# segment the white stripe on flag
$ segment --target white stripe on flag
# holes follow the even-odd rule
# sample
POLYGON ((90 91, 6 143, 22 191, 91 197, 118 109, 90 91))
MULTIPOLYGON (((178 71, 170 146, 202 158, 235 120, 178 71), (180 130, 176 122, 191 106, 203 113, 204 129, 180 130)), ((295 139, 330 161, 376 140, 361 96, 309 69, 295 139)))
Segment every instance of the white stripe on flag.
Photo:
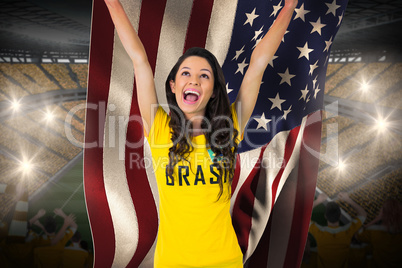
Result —
MULTIPOLYGON (((159 194, 155 175, 152 162, 152 155, 150 147, 148 142, 146 138, 144 136, 144 144, 143 148, 144 154, 144 158, 145 168, 149 185, 155 202, 156 210, 157 208, 158 221, 159 223, 159 194)), ((153 267, 154 259, 154 255, 156 247, 157 237, 156 237, 152 246, 143 260, 139 266, 139 268, 144 268, 153 267)))
POLYGON ((237 7, 237 1, 233 0, 220 0, 218 1, 214 1, 209 26, 206 42, 205 48, 212 52, 216 57, 221 66, 222 66, 227 55, 229 47, 233 29, 235 16, 237 7))
POLYGON ((286 164, 286 166, 279 183, 276 196, 275 203, 280 193, 282 189, 282 188, 285 183, 287 178, 294 168, 298 166, 299 164, 300 149, 302 145, 303 138, 304 132, 306 125, 306 123, 308 116, 305 116, 302 120, 296 143, 293 150, 290 158, 286 164))
POLYGON ((165 81, 171 69, 178 59, 183 53, 186 38, 187 30, 192 8, 193 1, 167 0, 160 35, 157 58, 155 69, 155 85, 159 103, 162 104, 167 104, 165 89, 165 81))
MULTIPOLYGON (((115 252, 112 267, 125 267, 131 260, 135 252, 138 241, 138 225, 135 210, 127 182, 125 167, 125 153, 126 135, 133 91, 134 72, 132 63, 115 31, 110 85, 105 122, 103 158, 103 170, 105 190, 112 219, 115 237, 115 252)), ((121 1, 134 28, 138 28, 138 21, 141 1, 133 1, 123 0, 121 1)))
POLYGON ((276 201, 289 175, 298 164, 300 148, 302 141, 303 132, 307 117, 306 115, 303 119, 294 147, 289 160, 284 163, 286 146, 290 131, 284 131, 277 134, 267 146, 264 152, 261 164, 261 170, 264 170, 260 174, 253 209, 252 226, 249 238, 247 251, 244 255, 244 260, 247 260, 253 253, 258 244, 268 222, 270 215, 272 204, 272 185, 283 164, 286 165, 277 188, 275 199, 276 201))

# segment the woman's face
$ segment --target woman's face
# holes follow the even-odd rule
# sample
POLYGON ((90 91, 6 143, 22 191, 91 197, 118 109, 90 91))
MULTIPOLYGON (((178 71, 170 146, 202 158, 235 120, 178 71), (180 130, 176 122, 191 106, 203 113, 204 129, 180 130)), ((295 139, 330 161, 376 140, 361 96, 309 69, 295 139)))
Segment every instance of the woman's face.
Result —
POLYGON ((183 61, 179 68, 174 81, 170 81, 170 86, 172 91, 175 95, 178 106, 183 112, 188 120, 189 120, 195 116, 204 116, 207 103, 211 97, 213 97, 214 80, 213 71, 207 60, 198 56, 190 56, 183 61))

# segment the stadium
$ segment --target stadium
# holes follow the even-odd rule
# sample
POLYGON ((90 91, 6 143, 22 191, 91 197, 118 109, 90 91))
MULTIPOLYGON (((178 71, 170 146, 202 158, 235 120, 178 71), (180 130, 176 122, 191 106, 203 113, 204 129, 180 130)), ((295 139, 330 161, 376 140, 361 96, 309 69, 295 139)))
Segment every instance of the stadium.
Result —
MULTIPOLYGON (((81 1, 81 11, 75 13, 67 8, 48 5, 48 1, 3 0, 0 6, 0 36, 2 41, 0 45, 0 196, 0 240, 5 240, 8 234, 8 228, 23 218, 30 219, 42 208, 50 215, 55 208, 61 208, 66 214, 73 213, 83 240, 88 242, 90 253, 92 249, 92 239, 85 204, 83 185, 83 150, 90 33, 91 1, 81 1), (29 205, 21 207, 21 202, 29 205)), ((394 0, 349 0, 341 27, 332 46, 326 78, 321 144, 321 157, 317 182, 316 195, 323 193, 342 207, 342 224, 349 223, 356 214, 352 207, 338 199, 338 193, 345 192, 368 213, 366 223, 376 218, 385 200, 395 198, 402 202, 402 112, 401 108, 402 92, 402 44, 399 34, 402 27, 402 2, 394 0)), ((324 207, 320 206, 313 210, 312 218, 318 222, 324 222, 323 215, 324 207)), ((62 217, 56 217, 57 223, 62 226, 62 217)))

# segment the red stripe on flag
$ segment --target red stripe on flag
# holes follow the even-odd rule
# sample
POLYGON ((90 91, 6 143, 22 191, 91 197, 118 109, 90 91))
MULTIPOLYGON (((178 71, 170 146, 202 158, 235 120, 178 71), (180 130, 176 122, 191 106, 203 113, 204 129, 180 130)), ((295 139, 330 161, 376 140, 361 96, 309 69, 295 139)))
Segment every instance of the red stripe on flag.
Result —
MULTIPOLYGON (((272 217, 270 217, 259 242, 253 254, 249 259, 248 266, 249 268, 256 267, 267 267, 268 263, 268 255, 269 249, 271 228, 272 222, 272 217)), ((293 152, 300 129, 300 125, 290 131, 286 142, 284 158, 281 168, 274 180, 272 187, 272 195, 271 216, 273 213, 274 205, 279 183, 282 176, 285 168, 293 152)))
POLYGON ((138 34, 145 48, 148 58, 150 64, 152 68, 153 72, 155 71, 160 35, 166 3, 166 0, 155 0, 149 1, 143 0, 142 3, 139 23, 138 34))
POLYGON ((291 156, 293 152, 300 129, 300 126, 297 127, 291 130, 288 136, 285 147, 284 159, 280 170, 274 180, 272 186, 272 198, 271 203, 272 201, 271 207, 271 211, 273 207, 275 202, 279 183, 280 183, 282 175, 286 166, 288 163, 291 156))
POLYGON ((212 11, 213 5, 214 0, 194 0, 193 4, 189 23, 187 31, 186 41, 185 42, 184 51, 192 47, 205 47, 207 35, 208 33, 209 23, 212 11))
POLYGON ((260 171, 261 160, 267 145, 261 148, 260 154, 258 160, 253 168, 249 174, 246 180, 241 187, 236 198, 233 208, 233 212, 232 221, 234 229, 236 232, 239 243, 243 253, 247 252, 249 237, 249 235, 251 228, 253 209, 255 199, 255 195, 258 184, 260 171))
MULTIPOLYGON (((138 246, 134 255, 128 266, 131 267, 138 267, 152 246, 157 236, 158 224, 158 217, 152 192, 149 185, 146 172, 144 165, 150 161, 144 162, 143 147, 143 131, 142 122, 139 116, 140 114, 137 98, 136 88, 134 85, 130 115, 130 120, 127 129, 127 140, 125 155, 125 162, 128 184, 135 208, 136 212, 139 231, 138 246), (127 146, 127 144, 139 144, 134 148, 127 146)), ((149 62, 154 73, 156 64, 161 30, 166 3, 166 0, 142 1, 142 3, 139 23, 138 34, 146 50, 149 62)))
MULTIPOLYGON (((133 201, 137 217, 139 231, 138 246, 134 255, 128 266, 129 267, 138 267, 152 246, 157 236, 158 224, 158 216, 152 192, 146 175, 145 165, 151 163, 150 161, 144 161, 143 146, 143 142, 142 122, 134 120, 129 123, 127 131, 127 142, 139 145, 134 148, 126 146, 125 157, 125 162, 128 184, 133 201)), ((137 99, 136 91, 134 91, 130 113, 131 115, 140 115, 137 99)), ((141 120, 140 117, 136 116, 137 120, 141 120)))
POLYGON ((113 47, 114 28, 105 4, 103 0, 96 0, 93 4, 93 10, 90 54, 88 80, 88 88, 86 118, 85 137, 84 162, 84 183, 87 211, 90 219, 94 248, 94 266, 101 266, 110 267, 113 263, 115 242, 113 227, 111 216, 109 210, 103 182, 103 133, 105 121, 106 105, 108 98, 113 47))
POLYGON ((308 116, 303 136, 303 140, 300 151, 300 158, 298 172, 297 188, 292 223, 287 252, 286 256, 293 255, 292 258, 286 258, 285 260, 284 267, 300 267, 308 232, 311 215, 318 172, 319 160, 316 156, 311 155, 307 148, 311 149, 318 153, 320 152, 321 136, 321 126, 322 124, 321 111, 318 111, 308 116), (298 252, 297 256, 294 255, 298 252))

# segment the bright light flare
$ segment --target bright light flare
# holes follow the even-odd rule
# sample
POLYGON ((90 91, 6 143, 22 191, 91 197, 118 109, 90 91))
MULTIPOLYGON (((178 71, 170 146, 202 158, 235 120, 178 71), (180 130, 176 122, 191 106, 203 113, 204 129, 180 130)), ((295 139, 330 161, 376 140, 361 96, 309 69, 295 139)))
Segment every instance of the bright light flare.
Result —
POLYGON ((28 174, 32 171, 34 166, 33 165, 31 161, 26 159, 24 159, 24 160, 20 162, 20 170, 21 170, 23 174, 28 174))
POLYGON ((385 118, 379 117, 375 120, 375 127, 377 130, 377 131, 382 133, 387 131, 389 127, 389 123, 390 124, 385 118))
POLYGON ((12 101, 11 102, 11 106, 12 108, 15 112, 19 110, 21 106, 21 105, 19 100, 14 100, 12 101))
POLYGON ((363 82, 361 85, 360 89, 362 92, 366 92, 369 91, 370 87, 370 86, 367 82, 363 82))
POLYGON ((45 115, 45 119, 47 122, 51 122, 54 118, 54 114, 50 111, 47 111, 45 115))
POLYGON ((340 159, 339 159, 337 167, 339 171, 340 172, 346 171, 345 170, 347 166, 344 160, 340 159))

